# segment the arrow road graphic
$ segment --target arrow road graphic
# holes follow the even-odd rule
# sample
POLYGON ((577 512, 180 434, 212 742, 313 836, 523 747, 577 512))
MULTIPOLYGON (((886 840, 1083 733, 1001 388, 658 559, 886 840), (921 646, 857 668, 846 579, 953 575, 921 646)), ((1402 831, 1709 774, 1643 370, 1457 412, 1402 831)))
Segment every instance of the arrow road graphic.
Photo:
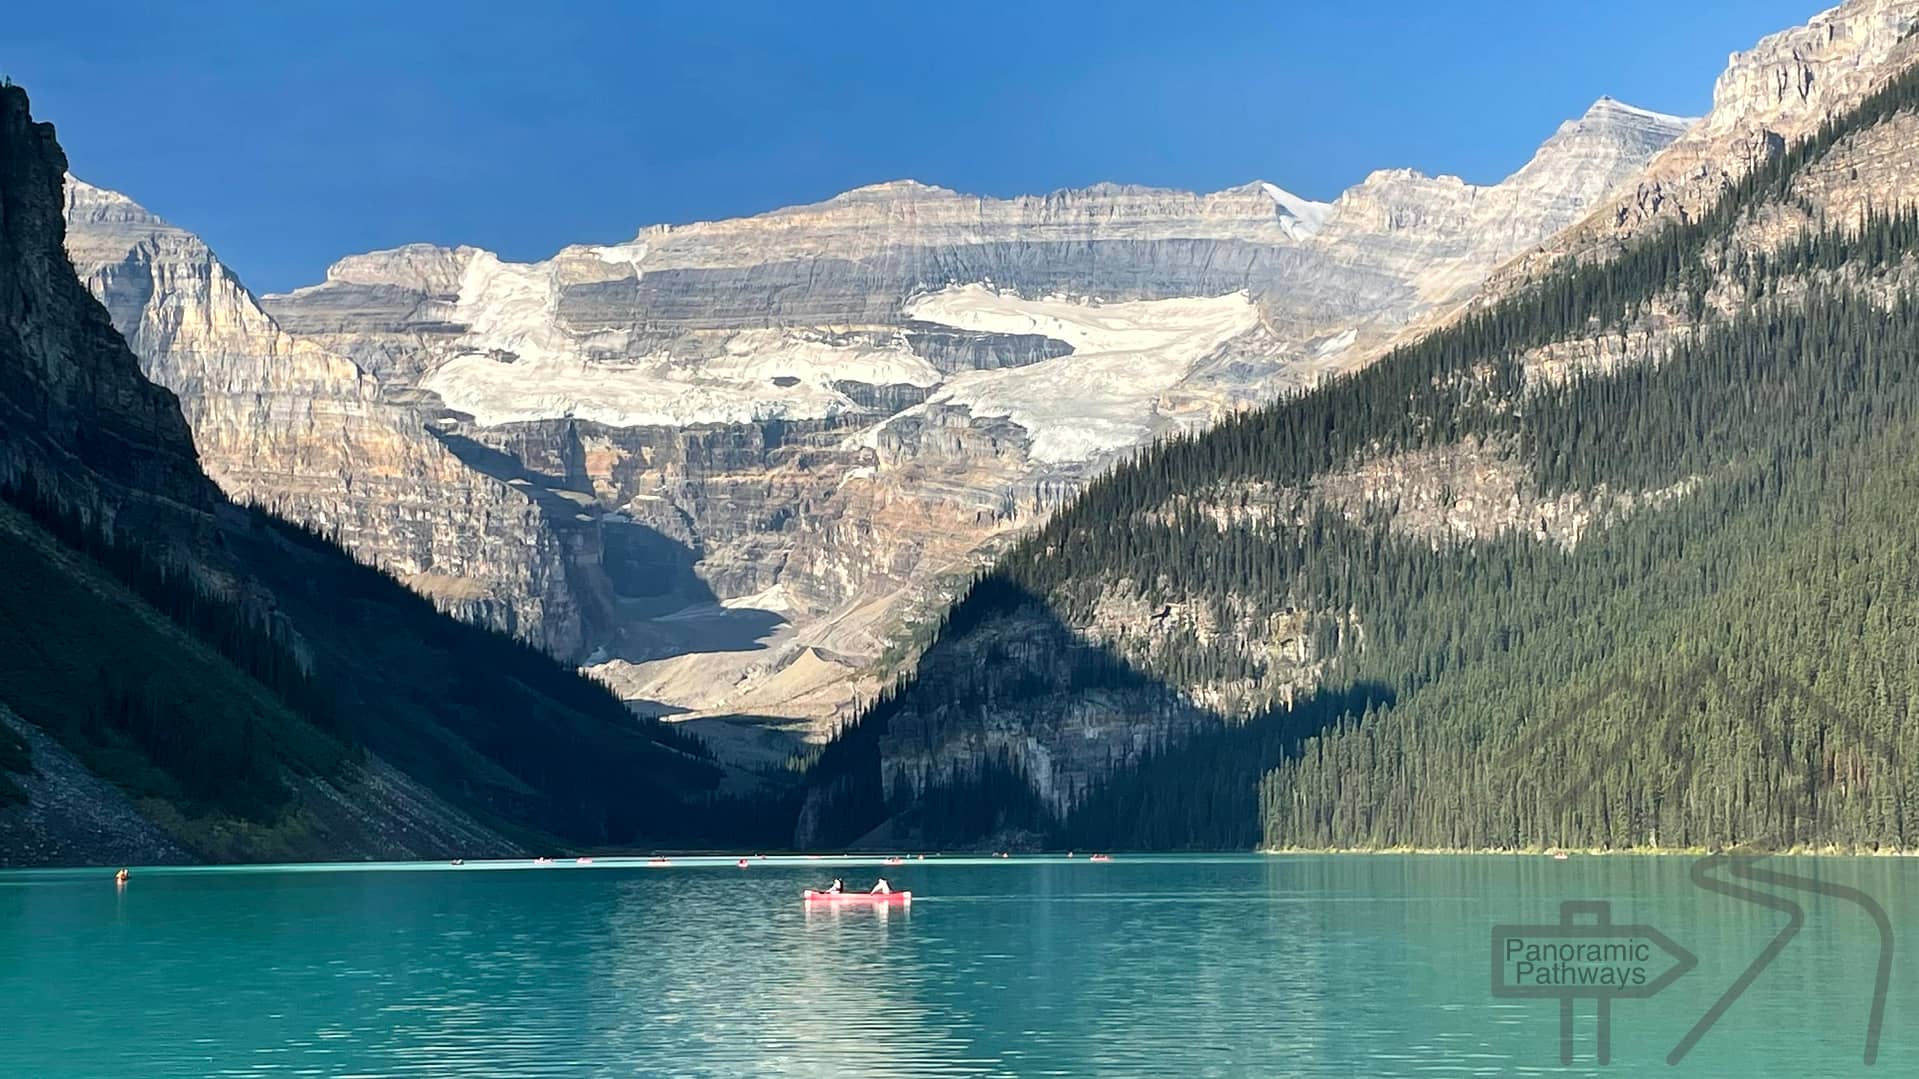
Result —
POLYGON ((1754 867, 1762 855, 1740 854, 1713 854, 1693 863, 1690 878, 1701 888, 1785 913, 1789 920, 1667 1056, 1668 1064, 1678 1064, 1784 949, 1805 923, 1805 908, 1787 898, 1712 877, 1712 871, 1724 865, 1732 876, 1746 881, 1817 894, 1859 906, 1874 921, 1880 940, 1874 992, 1868 1015, 1863 1061, 1868 1067, 1876 1062, 1890 980, 1893 952, 1893 935, 1889 917, 1881 904, 1859 889, 1754 867))

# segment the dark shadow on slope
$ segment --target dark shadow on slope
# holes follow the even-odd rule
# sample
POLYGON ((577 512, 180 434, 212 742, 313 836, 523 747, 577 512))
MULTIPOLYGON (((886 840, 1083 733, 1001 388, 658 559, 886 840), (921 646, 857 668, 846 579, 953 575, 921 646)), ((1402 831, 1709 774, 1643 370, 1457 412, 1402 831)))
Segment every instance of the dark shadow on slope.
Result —
POLYGON ((1341 720, 1393 704, 1396 694, 1390 687, 1378 682, 1364 682, 1340 689, 1323 688, 1286 706, 1276 707, 1152 753, 1105 781, 1072 808, 1059 832, 1060 843, 1070 848, 1181 850, 1250 850, 1263 842, 1258 790, 1265 774, 1297 750, 1302 741, 1337 726, 1341 720))
POLYGON ((505 452, 462 435, 430 425, 426 429, 459 460, 473 470, 505 483, 528 486, 530 494, 570 489, 565 477, 551 475, 529 469, 518 459, 505 452))
POLYGON ((1392 700, 1389 689, 1371 684, 1320 694, 1247 720, 1231 719, 1194 705, 1173 687, 1133 665, 1108 646, 1086 640, 1039 597, 1000 576, 987 576, 950 609, 914 675, 884 693, 863 715, 824 748, 806 780, 809 794, 796 839, 801 847, 834 848, 872 841, 938 847, 1097 845, 1122 848, 1249 849, 1259 842, 1258 786, 1263 774, 1301 742, 1346 718, 1392 700), (1042 740, 1070 812, 1061 821, 1026 770, 1020 742, 1042 740), (1077 745, 1069 729, 1076 725, 1085 736, 1077 745), (1122 728, 1118 737, 1098 735, 1109 728, 1122 728))
POLYGON ((676 722, 676 726, 695 735, 711 748, 716 759, 753 772, 769 774, 785 770, 806 752, 805 736, 811 728, 811 722, 787 717, 747 714, 702 716, 676 722))
POLYGON ((635 662, 664 659, 692 653, 720 653, 760 651, 766 648, 772 637, 788 624, 784 614, 759 608, 726 606, 709 594, 707 599, 648 616, 632 613, 620 620, 614 644, 608 650, 613 656, 635 662))
POLYGON ((462 463, 521 492, 539 506, 556 532, 592 532, 601 553, 597 568, 568 565, 569 575, 604 574, 604 588, 576 580, 576 593, 586 597, 611 593, 611 606, 598 614, 612 639, 603 657, 645 662, 694 653, 758 651, 788 620, 776 611, 726 606, 694 569, 701 554, 682 542, 625 514, 607 510, 569 480, 526 468, 517 457, 458 434, 436 429, 433 433, 462 463))

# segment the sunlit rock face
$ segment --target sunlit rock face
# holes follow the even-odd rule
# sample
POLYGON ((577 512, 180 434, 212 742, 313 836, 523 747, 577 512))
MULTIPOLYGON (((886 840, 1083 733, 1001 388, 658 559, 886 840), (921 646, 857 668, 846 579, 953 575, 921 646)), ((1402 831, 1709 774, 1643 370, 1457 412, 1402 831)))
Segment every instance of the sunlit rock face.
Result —
POLYGON ((1611 249, 1646 228, 1663 222, 1688 220, 1710 208, 1724 188, 1779 153, 1793 141, 1814 134, 1828 118, 1854 107, 1893 75, 1919 59, 1919 0, 1850 0, 1813 17, 1808 23, 1763 38, 1753 49, 1733 54, 1716 82, 1712 110, 1656 156, 1631 183, 1622 184, 1581 220, 1534 254, 1495 274, 1484 294, 1489 297, 1506 293, 1565 257, 1585 257, 1611 249))
MULTIPOLYGON (((108 193, 79 188, 72 201, 76 259, 155 376, 182 393, 208 467, 232 489, 333 530, 365 557, 449 598, 474 590, 471 611, 590 665, 648 709, 693 717, 761 717, 816 735, 856 707, 913 619, 938 608, 957 582, 1130 448, 1216 419, 1369 359, 1424 313, 1458 301, 1493 268, 1580 217, 1682 130, 1686 122, 1603 101, 1559 130, 1514 177, 1487 187, 1400 170, 1376 174, 1328 205, 1258 182, 1210 194, 1110 185, 1011 199, 981 198, 909 181, 871 185, 819 203, 735 220, 646 228, 625 243, 568 247, 543 263, 511 263, 479 248, 414 245, 341 259, 321 284, 255 302, 198 242, 108 193)), ((746 753, 783 754, 789 743, 709 722, 715 736, 746 753)))
POLYGON ((66 186, 67 249, 77 271, 139 358, 145 375, 178 395, 204 469, 234 499, 259 504, 334 536, 357 556, 403 578, 456 612, 564 652, 579 648, 584 638, 560 535, 530 498, 461 464, 425 427, 414 409, 382 401, 378 382, 351 361, 282 332, 228 268, 196 237, 161 220, 127 198, 69 177, 66 186))
POLYGON ((1445 175, 1434 179, 1406 169, 1378 171, 1340 197, 1318 241, 1334 261, 1409 287, 1414 295, 1399 308, 1413 313, 1461 299, 1477 287, 1491 268, 1528 251, 1582 217, 1621 184, 1636 177, 1649 158, 1673 142, 1689 122, 1602 98, 1578 119, 1566 122, 1526 165, 1500 184, 1482 188, 1445 175))

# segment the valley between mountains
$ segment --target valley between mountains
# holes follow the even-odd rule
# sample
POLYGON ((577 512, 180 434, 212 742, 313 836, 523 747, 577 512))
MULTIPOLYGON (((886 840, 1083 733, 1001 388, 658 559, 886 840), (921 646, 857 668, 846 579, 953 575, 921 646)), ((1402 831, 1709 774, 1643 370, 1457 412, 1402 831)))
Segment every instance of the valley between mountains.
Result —
POLYGON ((207 469, 230 495, 318 529, 460 617, 510 633, 592 671, 641 710, 687 722, 743 762, 775 765, 844 724, 916 650, 915 634, 985 565, 1126 454, 1361 365, 1421 318, 1461 301, 1491 270, 1577 221, 1679 135, 1686 122, 1604 99, 1554 133, 1520 172, 1488 188, 1400 169, 1379 171, 1329 205, 1306 201, 1264 181, 1209 195, 1111 185, 998 201, 902 180, 747 219, 645 228, 626 243, 569 247, 543 263, 511 264, 484 250, 417 245, 343 258, 311 287, 257 299, 205 245, 121 195, 72 180, 66 205, 73 262, 154 379, 179 394, 207 469))
POLYGON ((309 287, 258 296, 198 238, 68 163, 16 88, 5 90, 5 517, 14 667, 0 696, 0 816, 8 861, 345 856, 637 846, 1605 849, 1732 846, 1906 850, 1917 844, 1919 479, 1909 452, 1919 419, 1919 0, 1851 0, 1732 56, 1703 118, 1671 117, 1604 98, 1548 135, 1524 167, 1489 186, 1388 167, 1322 204, 1263 180, 1208 194, 1111 184, 1000 200, 901 179, 742 219, 645 227, 519 264, 478 248, 418 245, 344 255, 309 287))

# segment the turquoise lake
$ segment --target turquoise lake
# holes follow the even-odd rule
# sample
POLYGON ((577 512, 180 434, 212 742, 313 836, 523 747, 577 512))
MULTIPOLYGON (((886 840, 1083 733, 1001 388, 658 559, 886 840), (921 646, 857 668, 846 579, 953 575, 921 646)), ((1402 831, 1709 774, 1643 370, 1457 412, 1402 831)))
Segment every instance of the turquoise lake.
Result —
POLYGON ((137 870, 123 889, 103 870, 0 872, 0 1020, 7 1075, 201 1076, 206 1075, 1106 1075, 1413 1076, 1666 1073, 1702 1076, 1919 1074, 1919 862, 1904 859, 1772 858, 1760 867, 1857 889, 1886 907, 1896 940, 1877 1064, 1862 1064, 1881 936, 1857 903, 1772 887, 1805 910, 1804 927, 1675 1067, 1666 1057, 1789 919, 1782 911, 1696 886, 1685 857, 1397 856, 1121 857, 1103 865, 1080 858, 933 858, 885 868, 875 859, 688 859, 653 868, 640 861, 137 870), (1562 901, 1607 901, 1613 922, 1649 924, 1698 957, 1696 966, 1654 997, 1613 1002, 1610 1067, 1595 1063, 1595 1004, 1575 1004, 1573 1065, 1559 1063, 1559 1002, 1492 996, 1493 926, 1557 922, 1562 901), (916 895, 909 910, 806 911, 797 892, 836 875, 861 888, 880 872, 916 895))

